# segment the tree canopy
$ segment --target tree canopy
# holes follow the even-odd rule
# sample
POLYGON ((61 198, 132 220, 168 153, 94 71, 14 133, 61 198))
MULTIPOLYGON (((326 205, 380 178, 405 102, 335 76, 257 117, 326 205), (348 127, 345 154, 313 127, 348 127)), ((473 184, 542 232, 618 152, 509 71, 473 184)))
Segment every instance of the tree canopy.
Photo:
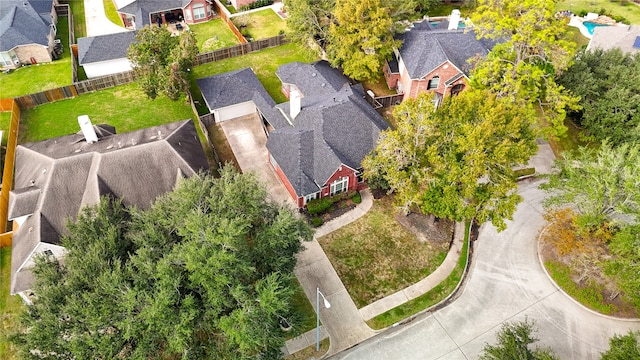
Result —
POLYGON ((127 57, 131 62, 136 75, 137 81, 147 96, 152 99, 156 98, 158 94, 163 94, 175 101, 180 98, 182 93, 188 92, 189 84, 188 74, 198 53, 198 49, 194 34, 189 31, 182 31, 178 37, 174 37, 165 27, 146 26, 136 34, 135 40, 129 47, 127 57))
POLYGON ((393 54, 394 48, 398 48, 401 44, 399 40, 394 39, 394 22, 390 9, 383 4, 381 0, 344 0, 337 3, 334 15, 336 20, 329 27, 329 42, 326 48, 328 59, 334 67, 343 67, 344 74, 356 80, 368 80, 378 78, 385 61, 393 54))
POLYGON ((576 109, 577 98, 572 96, 561 86, 555 82, 555 78, 569 65, 575 50, 575 44, 565 35, 566 25, 554 16, 557 0, 524 0, 520 1, 502 0, 479 0, 477 9, 471 16, 477 37, 497 41, 496 45, 486 58, 480 60, 472 76, 473 87, 489 89, 499 96, 507 98, 523 107, 535 107, 552 126, 546 129, 554 135, 561 135, 567 130, 563 123, 566 115, 565 108, 576 109))
POLYGON ((602 354, 602 360, 619 360, 640 359, 640 332, 629 331, 626 335, 616 335, 610 339, 610 349, 603 353, 602 354))
POLYGON ((485 344, 482 355, 480 357, 481 360, 512 360, 516 359, 525 360, 553 360, 557 358, 550 349, 540 348, 530 349, 530 345, 539 340, 533 336, 534 328, 534 322, 524 321, 511 324, 505 323, 497 334, 498 343, 494 345, 485 344))
POLYGON ((535 139, 536 132, 530 115, 507 100, 485 91, 468 90, 455 97, 448 97, 437 110, 431 95, 424 93, 416 99, 405 101, 395 109, 394 114, 398 123, 397 129, 383 131, 376 148, 363 162, 366 179, 382 178, 396 196, 397 203, 407 211, 416 204, 425 213, 458 221, 475 217, 482 222, 490 220, 501 230, 505 227, 504 220, 511 217, 520 198, 515 191, 517 186, 512 168, 517 165, 526 163, 537 150, 535 139))
POLYGON ((625 144, 618 147, 613 147, 605 141, 599 149, 595 149, 583 147, 576 154, 564 153, 565 158, 556 160, 556 166, 560 172, 551 175, 549 183, 543 186, 550 194, 545 203, 546 207, 557 206, 573 206, 577 212, 578 224, 584 228, 593 228, 605 223, 637 223, 640 219, 640 145, 625 144))
POLYGON ((288 0, 286 5, 287 9, 287 26, 292 30, 289 36, 303 45, 308 46, 310 42, 317 42, 322 47, 327 43, 329 36, 329 30, 336 4, 336 0, 288 0))
POLYGON ((597 50, 579 52, 574 63, 558 78, 558 83, 580 97, 581 110, 570 114, 579 124, 583 126, 589 138, 599 142, 608 139, 614 146, 625 142, 640 143, 640 54, 631 55, 616 49, 607 51, 597 50))
POLYGON ((147 210, 124 207, 121 202, 105 198, 96 206, 83 209, 76 222, 68 225, 69 234, 61 240, 68 252, 62 262, 48 256, 37 258, 35 269, 37 298, 25 314, 22 323, 29 331, 16 335, 15 340, 26 358, 131 358, 238 359, 279 358, 284 339, 279 323, 282 318, 290 320, 291 280, 296 260, 294 256, 301 248, 301 240, 311 240, 311 230, 289 209, 266 200, 266 191, 253 175, 241 175, 228 167, 222 170, 220 178, 204 175, 180 181, 176 190, 161 197, 147 210))

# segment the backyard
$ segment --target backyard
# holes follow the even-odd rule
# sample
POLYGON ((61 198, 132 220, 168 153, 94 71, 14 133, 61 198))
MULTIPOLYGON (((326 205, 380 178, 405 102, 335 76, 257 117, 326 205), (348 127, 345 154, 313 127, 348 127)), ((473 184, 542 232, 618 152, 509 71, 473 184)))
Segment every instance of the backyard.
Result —
POLYGON ((71 84, 72 80, 71 61, 69 45, 68 24, 67 17, 60 17, 58 20, 57 35, 56 37, 61 40, 63 52, 61 58, 52 62, 21 67, 8 74, 0 73, 0 83, 2 83, 1 98, 10 98, 39 92, 71 84))
POLYGON ((74 22, 74 33, 77 44, 77 39, 82 37, 86 37, 86 25, 84 5, 84 1, 72 0, 60 0, 60 4, 68 4, 70 7, 74 22))
POLYGON ((16 358, 15 349, 8 339, 8 335, 12 332, 16 330, 17 317, 25 308, 21 299, 17 296, 13 296, 9 295, 11 259, 11 247, 0 248, 0 275, 2 279, 0 287, 0 314, 2 320, 0 323, 0 359, 10 360, 16 358))
POLYGON ((250 37, 255 40, 278 36, 281 32, 285 32, 287 28, 286 21, 280 18, 270 7, 266 9, 262 10, 245 15, 237 16, 234 20, 244 16, 248 17, 246 31, 247 33, 245 37, 250 37))
MULTIPOLYGON (((426 238, 420 239, 419 234, 425 234, 426 217, 422 216, 419 220, 412 220, 411 228, 422 230, 416 232, 410 231, 396 219, 405 216, 398 213, 391 196, 386 196, 381 199, 375 200, 371 209, 360 219, 323 237, 318 240, 358 308, 362 307, 413 284, 432 273, 443 261, 448 251, 453 229, 452 223, 447 221, 436 222, 441 228, 437 231, 428 231, 426 238)), ((404 223, 408 219, 401 219, 404 223)))
POLYGON ((201 53, 212 51, 217 49, 235 45, 241 43, 231 31, 225 21, 219 18, 213 20, 199 24, 188 25, 190 29, 195 35, 198 48, 201 53))
POLYGON ((621 16, 627 19, 632 24, 640 24, 640 6, 627 0, 616 1, 604 0, 564 0, 559 2, 555 5, 557 10, 571 10, 574 14, 578 14, 583 10, 588 12, 601 13, 602 8, 612 15, 621 16))
POLYGON ((72 99, 67 99, 42 105, 32 109, 23 110, 19 134, 19 143, 33 142, 74 133, 78 131, 77 115, 88 114, 94 124, 106 123, 115 127, 117 132, 121 133, 181 120, 193 118, 194 114, 190 106, 184 98, 174 102, 163 96, 159 96, 154 100, 148 99, 135 83, 130 84, 82 95, 72 99))
POLYGON ((1 144, 4 145, 6 144, 9 127, 10 126, 11 112, 0 112, 0 130, 4 131, 3 134, 1 141, 1 144))

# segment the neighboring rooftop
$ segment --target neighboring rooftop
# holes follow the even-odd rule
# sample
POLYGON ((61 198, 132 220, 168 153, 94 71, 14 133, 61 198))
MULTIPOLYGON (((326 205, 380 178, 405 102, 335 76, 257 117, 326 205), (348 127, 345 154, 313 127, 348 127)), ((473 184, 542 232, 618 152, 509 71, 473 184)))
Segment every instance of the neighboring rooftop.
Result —
POLYGON ((28 216, 13 235, 11 292, 16 293, 29 289, 31 285, 30 269, 24 266, 41 243, 59 245, 61 236, 66 233, 65 221, 76 217, 82 207, 97 203, 102 195, 121 199, 125 205, 134 205, 140 208, 148 208, 156 197, 172 190, 179 178, 195 175, 199 170, 209 168, 192 121, 186 120, 121 134, 114 134, 115 130, 109 126, 94 126, 100 141, 88 144, 81 133, 20 145, 16 148, 16 164, 14 189, 11 193, 9 208, 10 219, 28 216))
POLYGON ((595 27, 593 35, 586 50, 596 49, 609 50, 616 48, 620 48, 623 52, 632 53, 640 53, 640 25, 619 25, 617 26, 605 26, 595 27))
POLYGON ((489 40, 478 40, 473 30, 465 29, 459 29, 447 30, 448 21, 444 20, 435 26, 425 20, 416 24, 409 30, 398 36, 404 42, 399 50, 400 56, 411 78, 418 79, 423 77, 448 60, 468 77, 472 65, 467 61, 477 56, 486 56, 496 43, 489 40))
POLYGON ((126 58, 129 45, 134 41, 136 33, 132 31, 123 32, 92 37, 78 38, 78 59, 80 65, 117 59, 126 58))
POLYGON ((135 17, 136 26, 139 30, 146 25, 150 25, 150 20, 149 15, 153 13, 164 11, 168 11, 180 8, 181 9, 188 5, 193 0, 136 0, 116 10, 119 12, 136 16, 135 17))
POLYGON ((8 51, 20 45, 38 44, 44 46, 48 46, 49 42, 48 37, 53 20, 51 14, 53 4, 53 0, 0 0, 0 51, 8 51))
POLYGON ((330 95, 343 88, 349 81, 344 75, 332 68, 328 62, 324 61, 318 61, 313 63, 294 62, 282 65, 276 70, 276 74, 283 84, 294 84, 302 94, 303 96, 310 95, 330 95))

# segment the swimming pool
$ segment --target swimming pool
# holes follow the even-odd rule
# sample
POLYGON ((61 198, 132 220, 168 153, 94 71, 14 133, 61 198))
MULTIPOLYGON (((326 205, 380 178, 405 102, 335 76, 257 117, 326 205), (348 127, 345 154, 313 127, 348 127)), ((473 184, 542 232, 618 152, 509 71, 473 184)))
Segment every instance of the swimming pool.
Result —
POLYGON ((593 23, 595 22, 585 21, 584 20, 583 25, 586 27, 589 34, 593 35, 595 27, 604 26, 611 26, 607 24, 593 23))

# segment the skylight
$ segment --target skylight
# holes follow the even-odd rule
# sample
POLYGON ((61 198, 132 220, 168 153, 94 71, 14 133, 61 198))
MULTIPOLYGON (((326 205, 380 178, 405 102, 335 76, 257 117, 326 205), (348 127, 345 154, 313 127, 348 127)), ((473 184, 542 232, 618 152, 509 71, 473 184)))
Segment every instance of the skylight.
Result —
POLYGON ((633 47, 637 49, 640 49, 640 36, 637 36, 634 42, 633 47))

